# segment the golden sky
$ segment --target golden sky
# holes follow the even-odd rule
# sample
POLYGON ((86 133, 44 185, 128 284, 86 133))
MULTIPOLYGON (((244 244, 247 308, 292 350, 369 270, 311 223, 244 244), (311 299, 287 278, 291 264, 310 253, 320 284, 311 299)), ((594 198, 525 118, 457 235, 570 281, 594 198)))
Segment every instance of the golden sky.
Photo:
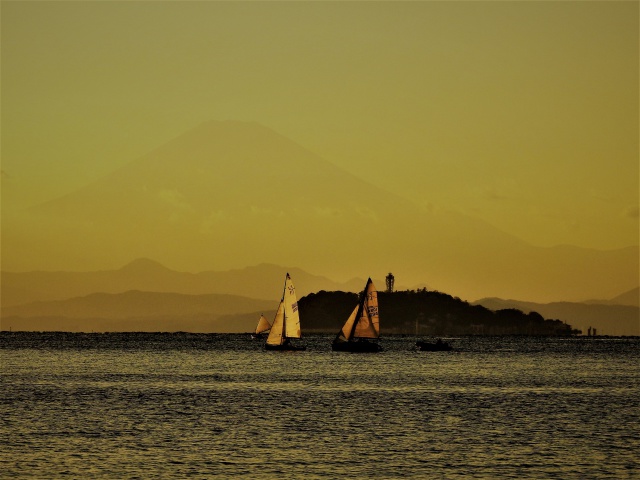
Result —
POLYGON ((101 177, 205 121, 231 119, 261 123, 359 177, 429 209, 456 211, 479 218, 538 247, 565 244, 604 249, 638 245, 639 155, 639 64, 639 2, 155 2, 2 2, 2 207, 5 213, 60 196, 101 177))

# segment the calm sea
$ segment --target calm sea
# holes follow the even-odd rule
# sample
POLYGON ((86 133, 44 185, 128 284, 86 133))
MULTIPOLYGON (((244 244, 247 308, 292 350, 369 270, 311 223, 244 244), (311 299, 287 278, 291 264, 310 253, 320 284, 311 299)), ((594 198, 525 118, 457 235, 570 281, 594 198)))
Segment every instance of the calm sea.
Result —
POLYGON ((59 334, 0 333, 0 478, 140 478, 169 477, 274 479, 279 478, 444 478, 619 479, 640 478, 640 338, 548 338, 474 337, 451 339, 459 351, 451 353, 416 352, 413 337, 384 338, 385 352, 374 354, 333 353, 330 349, 331 336, 307 336, 307 352, 288 353, 263 351, 262 344, 242 335, 164 334, 59 334))

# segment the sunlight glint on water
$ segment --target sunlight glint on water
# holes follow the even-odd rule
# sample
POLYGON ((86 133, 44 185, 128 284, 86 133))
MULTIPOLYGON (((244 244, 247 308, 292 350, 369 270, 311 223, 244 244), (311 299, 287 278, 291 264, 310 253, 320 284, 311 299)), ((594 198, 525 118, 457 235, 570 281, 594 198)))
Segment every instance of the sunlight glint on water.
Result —
POLYGON ((39 334, 4 334, 0 337, 2 368, 0 395, 2 417, 0 471, 9 476, 59 477, 65 474, 75 477, 176 476, 270 478, 403 477, 478 478, 637 478, 640 416, 640 340, 628 339, 461 338, 452 341, 462 352, 447 353, 416 352, 412 348, 414 337, 384 339, 385 353, 360 355, 330 352, 330 336, 309 337, 307 352, 284 353, 263 351, 260 344, 242 336, 172 334, 69 335, 63 339, 39 334))

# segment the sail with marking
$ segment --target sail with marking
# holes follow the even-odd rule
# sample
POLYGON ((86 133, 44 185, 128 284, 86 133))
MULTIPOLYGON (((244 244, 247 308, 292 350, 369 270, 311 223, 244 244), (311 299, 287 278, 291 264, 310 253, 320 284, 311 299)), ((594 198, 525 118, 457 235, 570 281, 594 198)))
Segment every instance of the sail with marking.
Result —
POLYGON ((285 282, 285 287, 283 295, 285 322, 285 336, 288 338, 300 338, 301 334, 300 319, 298 309, 297 295, 289 274, 287 274, 285 282))
POLYGON ((332 349, 339 351, 362 352, 377 352, 383 349, 377 342, 369 342, 370 339, 377 340, 380 335, 377 291, 371 279, 369 278, 358 304, 354 309, 340 331, 337 334, 332 345, 332 349))
POLYGON ((297 298, 292 281, 288 273, 287 273, 282 297, 266 343, 270 346, 276 346, 283 345, 287 339, 294 338, 301 338, 301 329, 297 298))
POLYGON ((377 339, 379 336, 379 317, 377 291, 371 279, 369 278, 365 288, 364 295, 356 323, 353 335, 353 338, 362 338, 377 339))
POLYGON ((255 335, 258 335, 267 331, 271 328, 271 324, 269 322, 263 314, 262 313, 258 321, 255 331, 255 335))

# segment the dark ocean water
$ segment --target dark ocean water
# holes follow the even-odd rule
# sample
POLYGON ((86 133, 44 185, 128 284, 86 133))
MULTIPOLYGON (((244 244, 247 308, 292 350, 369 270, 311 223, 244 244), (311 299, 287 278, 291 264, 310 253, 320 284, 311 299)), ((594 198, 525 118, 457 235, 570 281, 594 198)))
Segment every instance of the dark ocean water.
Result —
POLYGON ((261 343, 240 335, 159 334, 0 333, 0 477, 71 478, 279 478, 495 478, 621 479, 640 478, 640 338, 571 338, 468 337, 451 340, 460 351, 449 353, 415 352, 413 336, 383 339, 384 352, 376 354, 333 353, 330 349, 331 336, 307 336, 307 352, 286 353, 264 351, 261 343))

